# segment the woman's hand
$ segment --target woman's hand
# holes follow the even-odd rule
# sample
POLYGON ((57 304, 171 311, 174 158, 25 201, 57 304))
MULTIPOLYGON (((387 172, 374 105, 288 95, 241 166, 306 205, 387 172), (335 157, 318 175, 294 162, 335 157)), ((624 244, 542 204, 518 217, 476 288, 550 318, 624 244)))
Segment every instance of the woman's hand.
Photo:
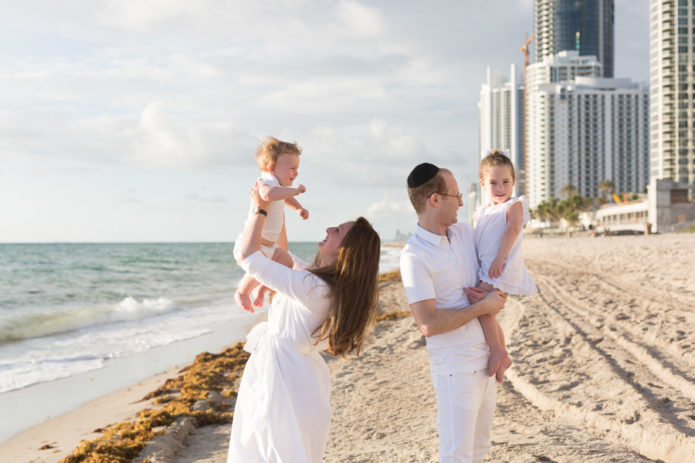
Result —
POLYGON ((258 208, 266 210, 269 204, 269 201, 263 199, 260 194, 259 189, 259 182, 255 182, 254 186, 250 191, 250 197, 253 204, 258 208))

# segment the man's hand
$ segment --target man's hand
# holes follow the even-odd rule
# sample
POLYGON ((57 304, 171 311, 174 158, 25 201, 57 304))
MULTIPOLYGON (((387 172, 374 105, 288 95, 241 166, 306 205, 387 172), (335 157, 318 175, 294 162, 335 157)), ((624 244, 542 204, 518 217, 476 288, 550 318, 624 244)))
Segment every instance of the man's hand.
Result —
POLYGON ((301 194, 305 192, 306 192, 306 188, 304 185, 300 184, 295 187, 296 193, 297 194, 301 194))
POLYGON ((307 220, 309 217, 309 211, 303 208, 301 208, 296 211, 303 220, 307 220))
POLYGON ((476 303, 484 299, 487 294, 487 291, 481 288, 477 287, 468 287, 463 289, 471 305, 476 303))
POLYGON ((490 278, 498 278, 502 273, 505 259, 498 257, 496 257, 490 266, 489 273, 488 273, 490 278))
POLYGON ((507 294, 502 293, 497 290, 493 290, 487 294, 483 300, 484 307, 489 315, 495 315, 503 309, 507 299, 507 294))

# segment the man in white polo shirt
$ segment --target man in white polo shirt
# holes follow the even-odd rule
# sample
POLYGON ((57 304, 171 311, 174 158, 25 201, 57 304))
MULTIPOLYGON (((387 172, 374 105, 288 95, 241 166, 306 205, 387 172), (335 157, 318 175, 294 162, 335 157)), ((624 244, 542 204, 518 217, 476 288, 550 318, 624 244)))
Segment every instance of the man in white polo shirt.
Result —
POLYGON ((498 313, 503 307, 507 298, 497 291, 488 293, 476 288, 478 267, 472 227, 466 223, 457 223, 457 210, 462 204, 462 196, 451 172, 425 162, 414 168, 408 178, 408 192, 419 219, 416 230, 403 249, 400 262, 402 279, 413 316, 426 339, 432 379, 436 393, 437 407, 437 421, 440 441, 439 452, 441 463, 466 462, 481 462, 490 448, 490 434, 496 397, 496 382, 488 375, 487 366, 489 350, 477 316, 498 313))

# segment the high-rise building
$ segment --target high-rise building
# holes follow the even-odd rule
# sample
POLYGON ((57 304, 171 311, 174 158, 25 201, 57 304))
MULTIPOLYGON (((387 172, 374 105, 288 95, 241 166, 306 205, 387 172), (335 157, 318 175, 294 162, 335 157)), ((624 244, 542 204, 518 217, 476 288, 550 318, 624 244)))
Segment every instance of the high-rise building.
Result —
POLYGON ((649 168, 648 89, 633 83, 628 79, 589 77, 578 76, 569 81, 538 84, 528 95, 529 113, 527 182, 530 206, 535 208, 540 202, 563 197, 563 189, 568 185, 574 186, 578 194, 589 197, 600 197, 599 185, 604 179, 613 181, 617 192, 642 192, 649 182, 649 168))
POLYGON ((544 59, 531 65, 527 69, 527 79, 530 93, 534 91, 542 84, 573 81, 576 77, 602 77, 602 66, 595 56, 581 56, 575 51, 562 51, 555 55, 545 57, 544 59))
POLYGON ((614 63, 614 0, 534 0, 535 58, 536 62, 565 50, 574 50, 581 56, 589 55, 596 56, 603 67, 603 77, 613 77, 614 63))
POLYGON ((515 167, 516 179, 514 193, 516 195, 523 194, 525 186, 525 166, 523 120, 523 85, 514 65, 512 64, 510 70, 510 80, 502 74, 494 71, 488 67, 486 82, 482 85, 478 107, 479 113, 479 153, 494 149, 508 150, 515 167))
POLYGON ((683 0, 650 0, 650 104, 651 122, 650 126, 651 144, 650 151, 652 178, 667 179, 691 184, 695 182, 695 6, 691 1, 683 0))

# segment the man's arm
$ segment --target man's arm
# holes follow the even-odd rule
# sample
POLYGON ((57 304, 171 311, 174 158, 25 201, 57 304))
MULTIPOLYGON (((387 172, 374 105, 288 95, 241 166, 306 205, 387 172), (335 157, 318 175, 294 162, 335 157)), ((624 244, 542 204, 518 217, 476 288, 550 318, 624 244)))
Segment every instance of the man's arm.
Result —
POLYGON ((499 291, 492 291, 486 295, 484 299, 464 308, 456 309, 437 309, 435 306, 435 299, 428 299, 410 304, 412 314, 422 333, 427 337, 444 333, 454 330, 464 325, 478 316, 489 314, 493 315, 501 311, 504 306, 506 299, 499 291))

